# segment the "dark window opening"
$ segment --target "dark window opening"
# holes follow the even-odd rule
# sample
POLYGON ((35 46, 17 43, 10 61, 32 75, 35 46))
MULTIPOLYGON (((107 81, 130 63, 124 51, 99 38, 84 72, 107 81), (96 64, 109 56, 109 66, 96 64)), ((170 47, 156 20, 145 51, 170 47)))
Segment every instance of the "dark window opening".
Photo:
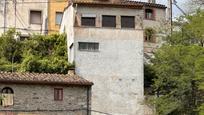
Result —
POLYGON ((14 92, 11 88, 7 87, 6 87, 2 89, 1 93, 6 94, 13 94, 14 92))
POLYGON ((156 37, 155 36, 156 32, 155 34, 156 31, 152 28, 146 28, 144 29, 144 33, 145 37, 144 35, 144 41, 147 42, 156 42, 156 37))
POLYGON ((96 18, 94 17, 82 17, 81 20, 81 25, 84 26, 93 26, 94 27, 95 26, 95 22, 96 18))
POLYGON ((145 19, 148 19, 153 20, 154 18, 154 11, 151 9, 145 9, 145 19))
POLYGON ((102 17, 102 27, 116 27, 116 16, 112 16, 104 15, 102 17))
POLYGON ((155 42, 155 37, 153 36, 145 36, 145 42, 150 42, 155 43, 156 41, 155 42))
POLYGON ((40 11, 30 11, 30 24, 42 24, 42 12, 40 11))
POLYGON ((133 16, 121 16, 121 28, 135 28, 135 17, 133 16))
POLYGON ((61 88, 54 88, 54 100, 57 101, 62 101, 63 99, 63 89, 61 88))
POLYGON ((80 50, 84 51, 82 50, 87 51, 98 51, 99 49, 99 43, 89 42, 79 42, 79 50, 80 50))

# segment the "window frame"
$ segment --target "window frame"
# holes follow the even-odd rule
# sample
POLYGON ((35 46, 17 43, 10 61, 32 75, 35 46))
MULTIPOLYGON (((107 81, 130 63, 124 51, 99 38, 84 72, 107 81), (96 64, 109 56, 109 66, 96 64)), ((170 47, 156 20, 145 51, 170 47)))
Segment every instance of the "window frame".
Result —
MULTIPOLYGON (((116 28, 117 24, 116 25, 117 17, 116 15, 102 15, 102 27, 105 28, 116 28), (109 26, 105 25, 103 24, 105 24, 104 21, 104 17, 114 17, 115 21, 114 19, 114 24, 113 25, 115 26, 107 25, 109 26)), ((109 22, 109 21, 108 20, 108 22, 109 22)), ((106 21, 106 23, 107 23, 107 22, 106 21)))
POLYGON ((3 96, 7 96, 3 98, 6 98, 8 100, 3 100, 5 99, 1 100, 0 101, 0 105, 4 106, 5 107, 13 106, 14 104, 14 90, 10 87, 4 87, 1 91, 1 95, 3 96), (9 97, 11 99, 12 96, 12 101, 10 100, 12 102, 8 103, 8 101, 9 97), (3 104, 6 103, 5 105, 3 104), (5 91, 7 92, 4 92, 5 91))
POLYGON ((54 101, 63 101, 63 88, 54 88, 54 101), (61 90, 61 95, 60 93, 61 90), (60 96, 61 96, 61 97, 60 98, 60 96))
POLYGON ((135 16, 126 16, 122 15, 121 18, 121 22, 120 20, 121 24, 121 28, 124 29, 135 29, 135 22, 136 24, 135 20, 135 16), (128 18, 130 17, 133 18, 133 26, 129 27, 131 26, 127 27, 129 26, 123 26, 122 19, 123 18, 125 17, 125 18, 129 17, 128 18))
POLYGON ((155 33, 152 37, 148 38, 147 35, 144 35, 144 42, 152 43, 156 43, 156 38, 155 33))
POLYGON ((61 24, 63 16, 63 12, 57 11, 55 13, 55 25, 58 25, 59 26, 61 24), (58 13, 61 14, 61 19, 59 24, 57 22, 57 15, 58 13))
POLYGON ((82 14, 81 17, 81 26, 84 27, 96 27, 96 14, 82 14), (94 24, 92 25, 90 25, 86 24, 88 25, 83 25, 83 18, 92 18, 94 20, 94 24))
POLYGON ((32 9, 34 10, 31 9, 29 13, 29 24, 32 25, 33 24, 38 25, 42 25, 43 21, 43 11, 41 10, 36 10, 32 9), (32 23, 31 19, 31 15, 32 13, 30 12, 40 12, 41 13, 40 16, 40 23, 32 23))
POLYGON ((146 20, 155 20, 155 10, 151 8, 145 8, 144 13, 145 14, 144 17, 146 20), (152 17, 150 18, 148 18, 146 12, 147 14, 146 10, 151 10, 152 12, 152 17))
POLYGON ((78 42, 78 50, 81 51, 85 51, 94 52, 98 52, 99 50, 99 42, 78 42), (84 44, 88 46, 86 46, 87 48, 82 49, 84 48, 80 48, 80 44, 84 44), (90 47, 90 45, 98 45, 96 47, 98 48, 92 49, 90 47))

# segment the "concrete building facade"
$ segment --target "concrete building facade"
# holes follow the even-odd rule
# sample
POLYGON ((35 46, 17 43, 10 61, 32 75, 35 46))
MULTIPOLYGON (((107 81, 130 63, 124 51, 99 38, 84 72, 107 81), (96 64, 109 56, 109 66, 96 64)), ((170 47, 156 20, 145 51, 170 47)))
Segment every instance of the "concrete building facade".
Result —
POLYGON ((144 115, 143 100, 144 96, 143 67, 143 49, 144 33, 143 29, 144 15, 144 8, 147 7, 159 9, 166 9, 163 5, 129 1, 92 1, 90 0, 86 1, 76 0, 68 6, 64 13, 60 31, 67 33, 69 62, 74 62, 76 67, 76 73, 81 76, 89 80, 93 81, 95 85, 92 88, 92 114, 95 115, 107 114, 120 115, 144 115))
POLYGON ((0 72, 0 92, 1 96, 0 111, 0 115, 90 115, 91 103, 91 87, 92 83, 86 80, 75 75, 71 75, 49 74, 25 73, 8 73, 0 72))
POLYGON ((23 38, 29 35, 30 34, 35 33, 46 34, 47 32, 47 18, 48 0, 6 0, 1 0, 0 3, 0 33, 2 33, 10 28, 16 28, 17 31, 21 32, 23 38))
POLYGON ((50 34, 54 33, 58 33, 59 31, 60 26, 63 14, 64 8, 68 5, 68 1, 66 0, 49 0, 48 7, 48 33, 50 34))

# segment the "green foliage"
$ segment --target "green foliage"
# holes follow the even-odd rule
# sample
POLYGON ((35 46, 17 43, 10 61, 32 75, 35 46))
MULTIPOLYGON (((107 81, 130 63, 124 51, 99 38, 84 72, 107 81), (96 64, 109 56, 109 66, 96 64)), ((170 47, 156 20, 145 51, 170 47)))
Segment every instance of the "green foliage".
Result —
POLYGON ((58 34, 48 35, 31 35, 30 38, 24 41, 20 41, 14 38, 19 34, 15 31, 16 30, 11 29, 0 37, 0 70, 3 71, 17 71, 26 72, 24 71, 43 73, 43 72, 48 73, 63 73, 63 74, 67 73, 68 68, 72 67, 73 65, 68 63, 67 54, 66 39, 66 35, 62 34, 62 35, 58 34))
POLYGON ((157 108, 158 114, 169 114, 175 111, 177 111, 177 113, 182 114, 180 113, 192 114, 196 113, 197 106, 198 108, 200 104, 196 101, 200 99, 197 95, 199 86, 204 80, 204 48, 199 46, 194 45, 188 46, 179 45, 169 46, 167 45, 162 47, 156 52, 155 57, 152 62, 154 63, 153 67, 156 73, 157 78, 155 79, 154 80, 154 87, 155 91, 157 91, 159 97, 157 98, 156 103, 155 102, 157 108))
POLYGON ((153 38, 156 32, 153 28, 147 27, 149 28, 145 28, 144 31, 145 34, 148 39, 152 38, 152 36, 153 38))
POLYGON ((153 80, 156 76, 155 77, 155 72, 152 67, 153 66, 149 64, 145 64, 144 67, 144 77, 145 75, 144 80, 145 84, 144 82, 145 88, 151 87, 151 84, 153 84, 153 80))
POLYGON ((157 97, 155 98, 151 98, 150 102, 156 106, 156 110, 158 115, 204 115, 204 95, 203 97, 204 91, 204 50, 203 46, 204 36, 204 12, 198 9, 197 13, 185 17, 181 17, 177 23, 180 28, 175 31, 170 35, 166 37, 166 43, 160 48, 155 52, 154 57, 151 61, 153 66, 148 66, 154 71, 155 75, 153 80, 154 82, 152 86, 157 97))

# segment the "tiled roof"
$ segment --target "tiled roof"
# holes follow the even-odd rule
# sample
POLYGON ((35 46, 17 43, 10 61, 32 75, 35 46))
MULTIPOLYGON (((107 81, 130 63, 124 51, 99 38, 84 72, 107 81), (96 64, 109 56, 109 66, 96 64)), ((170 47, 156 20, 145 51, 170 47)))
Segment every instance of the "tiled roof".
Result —
POLYGON ((113 2, 112 2, 108 0, 75 0, 72 2, 76 4, 87 5, 91 5, 95 6, 99 5, 114 6, 124 7, 137 8, 148 7, 163 8, 165 9, 166 7, 165 5, 152 3, 142 2, 136 1, 124 0, 120 0, 113 2))
POLYGON ((152 3, 144 2, 136 1, 124 0, 125 3, 136 4, 143 4, 141 5, 151 7, 162 8, 166 8, 166 6, 161 4, 152 3))
POLYGON ((13 72, 15 73, 9 72, 0 72, 0 83, 11 83, 28 84, 40 84, 47 85, 45 84, 56 85, 68 85, 85 86, 89 86, 93 85, 93 83, 82 78, 76 75, 71 75, 65 74, 67 75, 62 74, 58 74, 40 73, 19 73, 13 72))

